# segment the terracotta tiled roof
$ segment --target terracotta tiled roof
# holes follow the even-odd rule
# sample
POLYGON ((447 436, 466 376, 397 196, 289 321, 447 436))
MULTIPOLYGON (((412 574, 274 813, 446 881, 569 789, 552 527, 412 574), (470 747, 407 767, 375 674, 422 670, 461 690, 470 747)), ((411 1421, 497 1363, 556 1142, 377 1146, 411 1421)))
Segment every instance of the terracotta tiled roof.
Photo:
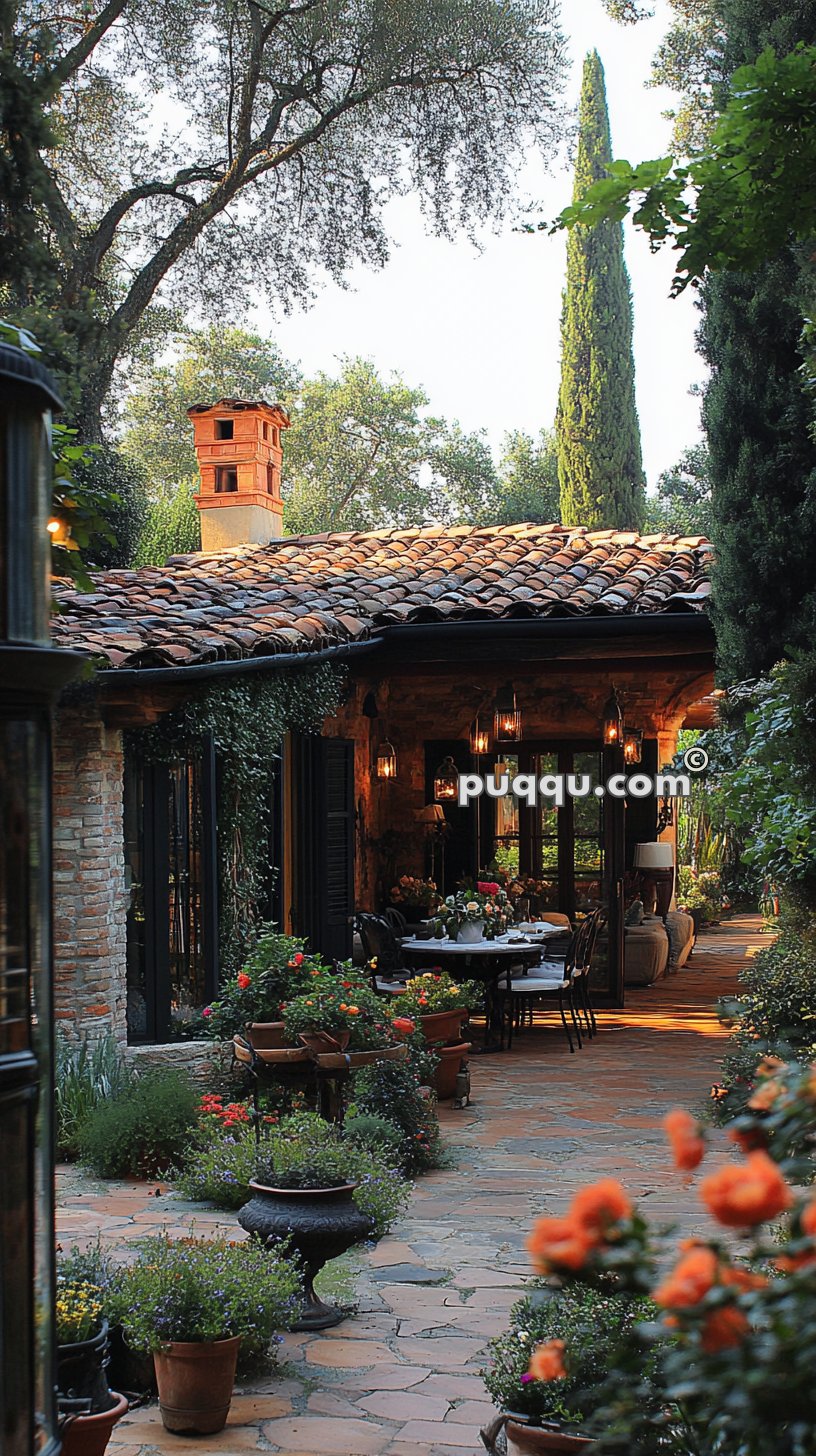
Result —
POLYGON ((93 592, 84 594, 61 582, 56 591, 62 610, 53 623, 56 643, 89 653, 102 667, 148 667, 301 652, 364 639, 391 624, 547 616, 632 615, 703 611, 706 603, 711 545, 702 537, 650 536, 549 525, 516 525, 500 527, 438 527, 302 536, 210 554, 173 557, 164 567, 109 571, 95 575, 93 592))

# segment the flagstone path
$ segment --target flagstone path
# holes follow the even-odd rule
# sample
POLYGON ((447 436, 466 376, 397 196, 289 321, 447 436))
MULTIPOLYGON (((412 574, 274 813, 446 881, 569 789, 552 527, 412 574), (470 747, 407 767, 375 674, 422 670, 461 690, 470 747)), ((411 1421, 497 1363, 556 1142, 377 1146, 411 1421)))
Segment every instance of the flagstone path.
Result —
MULTIPOLYGON (((515 1040, 512 1053, 474 1059, 471 1107, 461 1111, 442 1109, 442 1122, 456 1164, 419 1180, 406 1216, 390 1236, 361 1255, 356 1291, 357 1313, 335 1329, 317 1335, 289 1334, 283 1339, 281 1371, 239 1387, 223 1434, 195 1440, 166 1434, 155 1404, 132 1410, 114 1430, 109 1456, 163 1456, 167 1452, 277 1452, 305 1456, 484 1456, 478 1428, 494 1414, 479 1374, 488 1339, 501 1331, 530 1271, 523 1246, 534 1215, 561 1212, 578 1186, 600 1176, 618 1176, 653 1220, 679 1222, 686 1235, 706 1231, 706 1219, 693 1192, 672 1172, 659 1122, 672 1105, 700 1106, 715 1081, 725 1039, 713 1009, 718 997, 733 991, 737 971, 766 943, 757 917, 741 916, 702 936, 688 966, 656 987, 628 992, 626 1011, 602 1013, 600 1035, 572 1057, 557 1027, 538 1027, 515 1040)), ((159 1228, 202 1235, 221 1227, 235 1234, 234 1218, 176 1200, 165 1186, 130 1183, 102 1184, 66 1167, 58 1175, 58 1235, 64 1247, 96 1238, 120 1245, 159 1228)), ((728 1145, 720 1132, 713 1139, 724 1153, 728 1145)))

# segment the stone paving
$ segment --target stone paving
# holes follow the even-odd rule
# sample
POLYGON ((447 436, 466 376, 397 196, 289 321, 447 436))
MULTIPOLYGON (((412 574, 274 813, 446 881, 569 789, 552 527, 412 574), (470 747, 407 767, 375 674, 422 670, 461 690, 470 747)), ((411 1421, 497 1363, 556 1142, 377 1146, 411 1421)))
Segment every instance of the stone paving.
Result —
MULTIPOLYGON (((223 1434, 192 1440, 165 1433, 155 1404, 133 1410, 114 1430, 109 1456, 155 1456, 167 1452, 275 1452, 303 1456, 484 1456, 478 1428, 494 1414, 479 1374, 489 1338, 501 1331, 530 1271, 523 1245, 533 1216, 561 1212, 578 1185, 601 1176, 619 1176, 653 1219, 679 1222, 685 1234, 704 1232, 707 1224, 693 1192, 672 1172, 659 1122, 669 1106, 701 1104, 715 1080, 724 1037, 713 1010, 717 998, 733 990, 737 971, 764 943, 758 918, 742 916, 702 936, 688 967, 654 987, 628 992, 626 1011, 602 1013, 599 1037, 571 1057, 560 1029, 550 1020, 517 1038, 511 1052, 473 1060, 473 1101, 467 1110, 443 1109, 440 1116, 456 1165, 419 1180, 407 1215, 389 1237, 361 1255, 356 1293, 357 1313, 332 1331, 285 1336, 279 1371, 239 1387, 223 1434)), ((120 1245, 159 1227, 205 1234, 220 1226, 235 1232, 234 1218, 176 1200, 166 1187, 133 1183, 99 1184, 68 1168, 60 1171, 58 1231, 63 1246, 101 1238, 120 1245)))

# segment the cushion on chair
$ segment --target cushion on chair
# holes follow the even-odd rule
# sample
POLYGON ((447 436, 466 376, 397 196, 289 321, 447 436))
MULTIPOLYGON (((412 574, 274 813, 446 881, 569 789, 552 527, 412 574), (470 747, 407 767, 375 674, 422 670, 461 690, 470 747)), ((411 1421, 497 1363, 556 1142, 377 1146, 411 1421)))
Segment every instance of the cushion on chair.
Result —
POLYGON ((511 990, 514 995, 530 995, 549 990, 556 990, 567 985, 562 973, 554 977, 544 977, 533 975, 511 980, 511 990))

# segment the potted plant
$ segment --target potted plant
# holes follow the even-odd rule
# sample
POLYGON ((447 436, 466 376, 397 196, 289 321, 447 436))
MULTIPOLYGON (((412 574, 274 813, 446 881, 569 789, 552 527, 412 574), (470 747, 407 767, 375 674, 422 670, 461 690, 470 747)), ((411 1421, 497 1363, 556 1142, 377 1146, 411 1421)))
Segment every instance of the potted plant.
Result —
POLYGON ((109 1389, 106 1374, 108 1354, 108 1323, 103 1313, 102 1290, 86 1280, 59 1279, 56 1300, 57 1382, 62 1448, 66 1456, 101 1456, 108 1444, 114 1424, 125 1414, 129 1403, 124 1396, 109 1389))
POLYGON ((336 974, 325 973, 312 979, 308 992, 297 996, 284 1005, 283 1014, 285 1036, 292 1042, 300 1041, 324 1068, 360 1065, 379 1056, 398 1060, 405 1056, 405 1046, 398 1042, 383 1000, 362 980, 358 971, 350 966, 340 966, 336 974))
POLYGON ((143 1240, 136 1262, 127 1270, 123 1285, 126 1307, 123 1330, 131 1347, 153 1353, 162 1421, 166 1429, 179 1433, 211 1434, 224 1428, 229 1410, 239 1350, 254 1356, 268 1350, 276 1331, 288 1327, 298 1307, 299 1281, 292 1263, 258 1247, 253 1241, 230 1243, 223 1239, 171 1239, 164 1234, 143 1240))
POLYGON ((239 1212, 238 1223, 270 1249, 281 1244, 299 1257, 304 1283, 302 1306, 294 1330, 318 1330, 338 1324, 348 1311, 321 1301, 312 1284, 323 1265, 360 1241, 381 1236, 406 1203, 408 1187, 395 1169, 336 1127, 327 1124, 316 1114, 306 1113, 284 1118, 259 1151, 256 1178, 249 1183, 253 1197, 239 1212))
POLYGON ((263 926, 253 950, 238 973, 225 982, 218 997, 202 1013, 206 1034, 226 1041, 237 1033, 244 1035, 257 1051, 278 1050, 285 1046, 281 1005, 305 988, 313 973, 325 974, 328 970, 320 958, 306 953, 304 940, 282 934, 272 925, 263 926))
POLYGON ((508 896, 500 886, 489 883, 489 889, 461 890, 447 897, 437 912, 437 930, 462 943, 477 943, 484 937, 491 939, 504 930, 509 922, 510 912, 508 896))
POLYGON ((460 1039, 461 1028, 471 1009, 479 1002, 481 987, 473 981, 458 982, 446 972, 435 970, 423 973, 409 980, 401 993, 394 997, 394 1005, 399 1017, 408 1017, 420 1024, 428 1044, 444 1043, 460 1039))
POLYGON ((417 924, 422 920, 423 914, 430 915, 440 899, 436 884, 432 879, 425 879, 404 874, 390 890, 390 902, 398 908, 409 924, 417 924))
POLYGON ((586 1448, 593 1438, 586 1429, 607 1398, 609 1373, 623 1339, 629 1337, 636 1324, 657 1312, 648 1300, 616 1291, 611 1279, 605 1289, 577 1285, 564 1288, 549 1287, 542 1281, 511 1309, 509 1329, 490 1343, 491 1366, 482 1372, 487 1388, 504 1419, 508 1456, 531 1456, 535 1453, 566 1453, 586 1448))

